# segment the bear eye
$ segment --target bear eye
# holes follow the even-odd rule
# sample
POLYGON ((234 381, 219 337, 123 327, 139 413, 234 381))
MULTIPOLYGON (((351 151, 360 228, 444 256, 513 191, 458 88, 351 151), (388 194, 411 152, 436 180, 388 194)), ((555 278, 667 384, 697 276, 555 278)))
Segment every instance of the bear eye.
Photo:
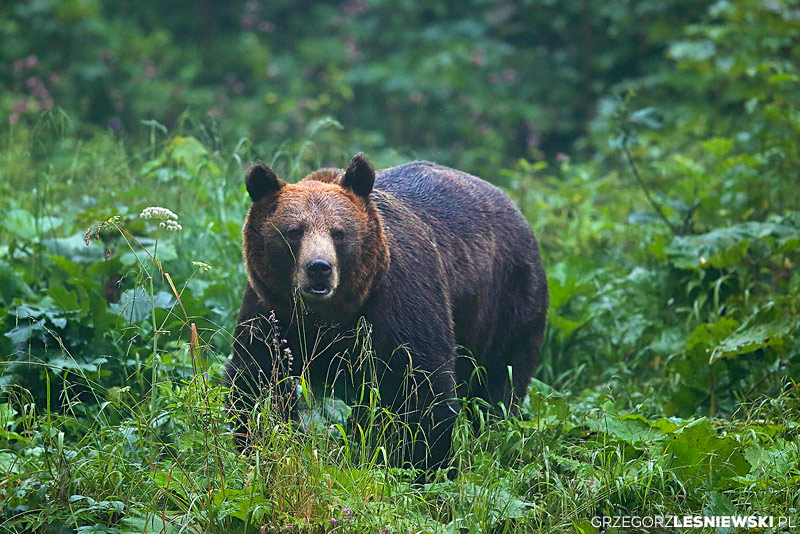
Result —
POLYGON ((345 238, 345 234, 344 230, 340 229, 333 229, 331 232, 331 236, 334 240, 339 241, 344 239, 345 238))
POLYGON ((293 240, 297 239, 301 237, 303 233, 303 228, 298 227, 288 229, 284 232, 284 236, 288 239, 293 240))

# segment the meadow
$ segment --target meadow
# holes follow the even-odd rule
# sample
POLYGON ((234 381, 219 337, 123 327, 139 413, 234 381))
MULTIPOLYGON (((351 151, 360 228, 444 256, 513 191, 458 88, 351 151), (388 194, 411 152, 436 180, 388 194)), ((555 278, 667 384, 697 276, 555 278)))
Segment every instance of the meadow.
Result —
MULTIPOLYGON (((775 518, 769 527, 706 526, 696 532, 789 532, 800 524, 800 149, 799 7, 796 2, 689 2, 676 15, 669 2, 616 0, 584 9, 547 1, 520 3, 452 2, 437 10, 415 2, 315 2, 302 14, 281 3, 237 2, 215 9, 216 21, 185 8, 169 11, 148 0, 135 8, 122 3, 53 1, 11 3, 1 8, 0 116, 8 117, 0 137, 0 533, 169 533, 457 533, 600 532, 603 518, 754 516, 775 518), (304 416, 290 423, 270 401, 256 414, 261 443, 244 456, 234 446, 221 377, 246 280, 241 254, 241 228, 248 204, 243 170, 260 158, 291 182, 324 165, 342 166, 360 149, 380 168, 424 158, 460 168, 501 186, 514 198, 539 237, 552 296, 541 363, 517 415, 489 416, 476 401, 464 400, 454 434, 453 454, 459 477, 414 484, 415 473, 385 461, 397 445, 372 390, 361 398, 372 423, 352 429, 349 407, 329 392, 303 388, 304 416), (141 216, 150 207, 164 207, 178 215, 173 224, 141 216)), ((607 532, 673 532, 674 525, 641 524, 601 528, 607 532)))

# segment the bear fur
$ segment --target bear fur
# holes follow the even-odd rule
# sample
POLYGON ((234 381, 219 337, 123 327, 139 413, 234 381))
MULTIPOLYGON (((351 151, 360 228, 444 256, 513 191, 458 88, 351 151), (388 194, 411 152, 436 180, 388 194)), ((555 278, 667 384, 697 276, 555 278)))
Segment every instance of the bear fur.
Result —
POLYGON ((227 404, 241 416, 240 436, 248 435, 243 414, 273 385, 308 368, 311 382, 329 382, 340 372, 333 368, 365 348, 356 330, 365 323, 371 326, 371 352, 378 363, 378 384, 382 402, 408 415, 410 427, 420 430, 426 447, 412 447, 405 457, 419 467, 439 467, 449 456, 452 425, 459 408, 457 396, 479 396, 491 403, 512 403, 526 393, 542 341, 549 299, 547 284, 535 235, 511 199, 497 187, 465 173, 421 160, 376 173, 362 153, 355 156, 346 170, 328 168, 315 171, 297 184, 286 184, 265 164, 257 164, 248 171, 245 184, 252 201, 243 230, 243 252, 248 282, 234 335, 234 356, 224 369, 231 391, 227 404), (457 345, 466 348, 470 357, 458 355, 457 345))

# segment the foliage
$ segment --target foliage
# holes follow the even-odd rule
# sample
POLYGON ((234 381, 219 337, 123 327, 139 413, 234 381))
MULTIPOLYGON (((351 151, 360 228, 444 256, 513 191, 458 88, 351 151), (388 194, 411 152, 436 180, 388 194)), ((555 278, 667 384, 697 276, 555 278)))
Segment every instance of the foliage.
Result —
POLYGON ((796 1, 680 2, 614 0, 610 2, 310 2, 304 11, 287 2, 208 2, 166 10, 156 2, 40 1, 0 5, 1 114, 9 117, 0 160, 0 508, 0 532, 596 532, 591 517, 621 515, 748 514, 799 517, 800 414, 800 226, 798 56, 800 8, 796 1), (263 440, 250 456, 235 453, 219 380, 245 281, 239 237, 247 200, 240 175, 259 156, 292 180, 323 164, 342 165, 357 150, 366 150, 380 168, 420 155, 465 169, 507 188, 540 238, 551 294, 549 324, 538 376, 518 414, 492 418, 474 402, 465 401, 453 439, 458 478, 414 485, 414 474, 384 463, 393 445, 386 414, 371 411, 371 423, 354 432, 343 403, 304 390, 310 409, 295 424, 283 420, 269 404, 256 413, 263 440), (147 206, 166 206, 178 215, 163 220, 139 216, 147 206))
POLYGON ((316 156, 327 164, 348 157, 358 148, 400 161, 409 154, 487 172, 521 157, 553 157, 583 135, 597 100, 622 80, 642 74, 661 62, 663 51, 683 26, 702 15, 706 1, 619 0, 612 3, 538 1, 464 2, 451 0, 436 3, 351 0, 337 3, 314 1, 299 9, 290 2, 214 1, 163 9, 160 2, 149 0, 131 4, 108 1, 43 0, 31 3, 9 3, 0 9, 5 38, 0 47, 0 61, 10 64, 0 80, 10 90, 0 108, 16 120, 32 115, 35 109, 62 106, 84 121, 128 135, 143 136, 141 121, 156 118, 171 129, 183 121, 188 107, 232 144, 244 136, 258 143, 258 155, 269 157, 288 140, 301 139, 307 127, 323 115, 335 115, 345 128, 335 134, 337 150, 316 156))

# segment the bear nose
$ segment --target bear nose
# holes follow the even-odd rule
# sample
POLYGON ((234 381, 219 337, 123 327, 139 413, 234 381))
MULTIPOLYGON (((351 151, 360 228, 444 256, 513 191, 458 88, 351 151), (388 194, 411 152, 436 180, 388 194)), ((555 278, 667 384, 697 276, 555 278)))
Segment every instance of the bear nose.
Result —
POLYGON ((323 280, 329 278, 332 272, 332 266, 327 260, 318 258, 313 260, 307 264, 306 269, 309 277, 315 280, 323 280))

